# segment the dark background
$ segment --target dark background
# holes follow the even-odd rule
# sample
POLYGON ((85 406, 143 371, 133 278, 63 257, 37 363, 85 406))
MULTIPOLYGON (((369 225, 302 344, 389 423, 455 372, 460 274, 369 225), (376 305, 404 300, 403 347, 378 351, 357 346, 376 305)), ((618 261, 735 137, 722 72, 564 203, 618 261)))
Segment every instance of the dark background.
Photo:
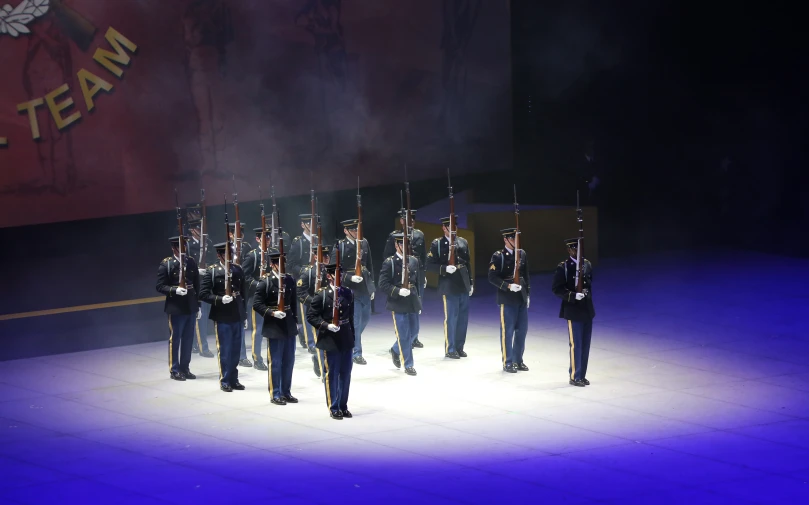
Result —
MULTIPOLYGON (((809 221, 809 179, 805 135, 809 115, 807 41, 796 7, 774 2, 747 6, 728 2, 621 2, 620 7, 597 1, 546 2, 512 1, 514 161, 513 170, 463 176, 454 179, 455 190, 474 189, 477 200, 509 202, 512 183, 519 183, 521 203, 573 204, 577 187, 583 189, 583 203, 599 206, 600 257, 680 249, 704 250, 706 254, 722 254, 717 246, 760 250, 791 255, 809 255, 805 230, 809 221), (601 182, 591 195, 585 186, 594 173, 601 182), (583 154, 590 152, 596 162, 587 164, 583 154)), ((158 262, 168 253, 165 238, 174 232, 173 212, 24 227, 0 229, 4 313, 154 296, 153 278, 158 262)), ((155 304, 140 307, 0 322, 3 359, 163 338, 164 322, 155 304), (136 330, 127 322, 142 321, 136 330)), ((399 184, 363 189, 366 229, 377 264, 398 203, 399 184)), ((328 193, 321 188, 318 193, 327 236, 334 236, 336 221, 355 216, 354 191, 328 193)), ((417 207, 446 196, 446 182, 443 178, 413 183, 413 206, 417 207)), ((308 196, 279 199, 283 223, 292 236, 298 235, 297 214, 308 211, 308 196)), ((221 239, 222 207, 208 207, 215 241, 221 239)), ((256 203, 241 206, 248 230, 259 223, 256 203)))

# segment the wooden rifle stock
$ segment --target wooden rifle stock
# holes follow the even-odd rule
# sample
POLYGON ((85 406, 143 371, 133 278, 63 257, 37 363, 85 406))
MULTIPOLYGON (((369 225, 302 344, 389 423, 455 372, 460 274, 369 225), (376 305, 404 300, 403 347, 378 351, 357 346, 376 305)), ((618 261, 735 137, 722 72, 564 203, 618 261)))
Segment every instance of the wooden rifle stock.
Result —
POLYGON ((235 185, 235 175, 234 178, 234 209, 235 215, 234 238, 236 247, 235 250, 235 258, 231 258, 234 265, 241 265, 241 258, 242 242, 243 238, 241 234, 241 225, 239 207, 235 185))
POLYGON ((338 326, 340 325, 339 312, 339 294, 341 286, 341 267, 339 249, 335 255, 336 259, 336 265, 334 277, 334 291, 332 315, 332 324, 338 326))
POLYGON ((207 208, 205 202, 205 190, 201 188, 201 212, 200 235, 200 249, 199 268, 204 269, 206 268, 207 247, 207 208))
MULTIPOLYGON (((319 217, 318 218, 317 235, 317 239, 318 245, 316 251, 316 261, 314 264, 314 268, 316 269, 315 286, 315 294, 319 291, 322 286, 322 280, 321 267, 323 259, 322 242, 322 229, 319 217)), ((337 253, 339 256, 339 249, 337 253)))
POLYGON ((278 301, 278 306, 277 310, 282 312, 285 311, 286 302, 285 299, 285 289, 286 285, 285 278, 285 262, 283 238, 279 232, 279 237, 278 248, 280 253, 278 270, 279 276, 278 301))
MULTIPOLYGON (((449 244, 448 265, 456 266, 456 239, 457 233, 454 208, 454 197, 452 187, 450 181, 449 190, 449 201, 450 205, 449 226, 449 244)), ((449 180, 449 169, 448 171, 448 182, 449 180)))
POLYGON ((358 217, 358 224, 356 236, 356 249, 355 272, 355 276, 363 276, 362 267, 362 252, 363 230, 363 226, 362 209, 361 198, 359 190, 359 176, 358 179, 357 207, 358 217))
POLYGON ((514 201, 515 223, 514 253, 515 263, 513 277, 513 283, 517 284, 521 284, 520 279, 521 278, 520 274, 521 254, 520 250, 521 236, 519 221, 519 208, 516 196, 516 184, 514 187, 514 201))
POLYGON ((582 250, 584 237, 583 224, 583 217, 582 210, 580 206, 579 193, 577 190, 577 218, 579 225, 579 236, 577 246, 577 266, 575 282, 576 286, 576 292, 581 293, 584 291, 583 286, 583 282, 584 272, 582 258, 582 250))
POLYGON ((310 249, 309 253, 310 261, 310 265, 315 265, 314 247, 312 239, 315 227, 316 211, 316 203, 314 190, 312 189, 310 192, 310 201, 311 211, 309 232, 310 238, 310 249))
POLYGON ((260 274, 260 278, 264 277, 266 273, 266 257, 265 257, 267 249, 266 234, 266 220, 264 208, 264 204, 262 203, 260 204, 261 214, 261 226, 262 230, 260 239, 261 257, 260 274))
POLYGON ((177 189, 175 188, 175 197, 178 232, 178 246, 179 268, 179 287, 186 288, 185 268, 184 257, 185 253, 183 228, 181 211, 178 198, 177 189))
POLYGON ((232 262, 231 252, 230 229, 228 217, 226 209, 227 204, 225 196, 225 220, 226 228, 225 265, 224 264, 225 271, 225 295, 232 296, 231 273, 230 266, 232 262))

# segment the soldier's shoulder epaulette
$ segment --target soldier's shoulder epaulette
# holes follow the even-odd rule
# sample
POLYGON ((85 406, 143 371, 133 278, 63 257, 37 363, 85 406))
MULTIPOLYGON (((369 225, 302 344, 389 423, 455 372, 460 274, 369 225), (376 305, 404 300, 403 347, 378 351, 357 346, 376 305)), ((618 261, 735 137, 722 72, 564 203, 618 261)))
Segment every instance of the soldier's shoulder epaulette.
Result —
POLYGON ((493 256, 500 256, 502 253, 503 252, 499 250, 494 252, 493 256))
POLYGON ((564 268, 566 261, 564 260, 560 262, 557 266, 557 268, 560 267, 564 268))
POLYGON ((162 263, 167 263, 171 258, 172 257, 167 257, 162 260, 162 263))
POLYGON ((301 237, 299 236, 297 236, 292 239, 292 243, 294 243, 300 240, 301 237))
POLYGON ((432 244, 437 244, 439 243, 441 238, 439 237, 440 238, 436 238, 432 240, 432 244))

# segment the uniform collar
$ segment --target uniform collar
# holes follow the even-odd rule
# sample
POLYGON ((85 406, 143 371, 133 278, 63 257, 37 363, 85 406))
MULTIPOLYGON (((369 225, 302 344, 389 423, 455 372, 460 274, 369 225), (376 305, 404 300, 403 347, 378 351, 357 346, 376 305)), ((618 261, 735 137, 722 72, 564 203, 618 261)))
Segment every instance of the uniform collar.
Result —
POLYGON ((304 232, 302 236, 308 241, 311 242, 312 240, 312 235, 304 232))
POLYGON ((397 252, 396 252, 396 257, 397 257, 402 260, 403 256, 401 253, 397 252))
POLYGON ((512 254, 514 253, 513 249, 506 247, 505 246, 505 250, 509 253, 513 253, 512 254))
POLYGON ((569 259, 572 263, 577 264, 578 264, 578 261, 574 258, 572 257, 573 256, 569 257, 569 259))

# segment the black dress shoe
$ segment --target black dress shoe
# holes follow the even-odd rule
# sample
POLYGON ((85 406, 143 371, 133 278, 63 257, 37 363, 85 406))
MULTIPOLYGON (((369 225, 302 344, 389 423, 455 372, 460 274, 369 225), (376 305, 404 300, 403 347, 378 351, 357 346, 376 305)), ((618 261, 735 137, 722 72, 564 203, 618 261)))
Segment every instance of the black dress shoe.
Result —
POLYGON ((524 363, 520 362, 515 365, 516 369, 520 371, 529 371, 529 369, 524 363))
POLYGON ((272 404, 279 405, 286 405, 286 400, 285 402, 283 398, 272 398, 271 401, 272 404))
POLYGON ((253 365, 254 368, 261 371, 266 371, 269 369, 268 368, 264 363, 263 357, 262 359, 256 360, 253 365))
POLYGON ((225 392, 232 392, 233 390, 230 385, 226 384, 220 383, 220 389, 225 392))
POLYGON ((209 350, 205 350, 200 353, 200 356, 207 358, 213 358, 214 356, 214 354, 209 350))
POLYGON ((304 335, 300 334, 299 333, 298 339, 301 346, 301 347, 306 348, 307 348, 307 344, 304 335))
POLYGON ((346 410, 341 411, 342 418, 352 418, 353 416, 350 411, 346 410))
POLYGON ((182 373, 178 372, 171 372, 170 374, 170 378, 177 381, 186 381, 185 377, 182 373))
POLYGON ((583 378, 582 381, 585 385, 590 385, 590 381, 585 378, 583 378))
POLYGON ((190 380, 193 380, 197 378, 196 375, 195 375, 189 371, 183 372, 184 379, 190 380))
POLYGON ((365 365, 367 364, 367 361, 361 356, 355 356, 353 359, 354 364, 365 365))
POLYGON ((198 354, 199 352, 199 350, 195 347, 193 348, 192 349, 192 354, 198 354))
POLYGON ((338 420, 342 420, 343 418, 342 412, 340 411, 331 411, 330 413, 330 417, 333 419, 338 420))
POLYGON ((467 352, 466 354, 463 350, 459 350, 461 351, 458 351, 458 355, 463 358, 468 357, 467 352))
POLYGON ((445 356, 446 358, 455 359, 460 359, 460 355, 456 352, 452 352, 450 353, 446 353, 445 356))
POLYGON ((413 342, 412 347, 413 348, 423 348, 424 346, 418 339, 417 337, 413 342))
POLYGON ((414 376, 418 374, 417 373, 414 367, 408 367, 405 369, 405 373, 408 375, 414 376))
POLYGON ((287 403, 298 403, 299 401, 298 399, 293 396, 289 395, 287 396, 282 396, 282 399, 287 403))
POLYGON ((321 377, 321 371, 318 360, 316 355, 312 355, 313 368, 314 372, 317 377, 321 377))
POLYGON ((395 354, 392 350, 388 350, 392 358, 393 364, 397 369, 402 367, 401 366, 401 361, 399 356, 395 354))
POLYGON ((583 381, 579 380, 569 380, 569 384, 574 386, 581 387, 585 387, 585 383, 583 381))
POLYGON ((252 367, 253 365, 253 363, 248 359, 244 359, 239 361, 238 366, 247 367, 252 367))
POLYGON ((509 373, 517 373, 517 371, 513 364, 509 365, 508 364, 504 366, 503 367, 503 371, 509 373))
POLYGON ((235 390, 244 390, 246 389, 244 385, 237 381, 235 384, 231 385, 232 389, 235 390))

